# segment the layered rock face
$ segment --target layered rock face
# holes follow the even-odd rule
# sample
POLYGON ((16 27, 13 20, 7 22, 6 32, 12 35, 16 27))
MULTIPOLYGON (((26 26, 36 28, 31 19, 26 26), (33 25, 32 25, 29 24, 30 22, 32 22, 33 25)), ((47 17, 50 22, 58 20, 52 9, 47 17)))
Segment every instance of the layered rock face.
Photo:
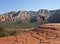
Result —
POLYGON ((32 29, 19 35, 13 36, 4 37, 0 38, 0 44, 60 44, 60 25, 58 24, 44 24, 46 25, 42 25, 41 27, 34 29, 32 29))
POLYGON ((17 11, 19 12, 11 11, 11 12, 0 15, 0 22, 7 21, 20 22, 24 22, 22 23, 26 22, 24 23, 29 22, 40 22, 46 20, 47 18, 50 14, 48 10, 40 9, 42 10, 36 11, 17 11))

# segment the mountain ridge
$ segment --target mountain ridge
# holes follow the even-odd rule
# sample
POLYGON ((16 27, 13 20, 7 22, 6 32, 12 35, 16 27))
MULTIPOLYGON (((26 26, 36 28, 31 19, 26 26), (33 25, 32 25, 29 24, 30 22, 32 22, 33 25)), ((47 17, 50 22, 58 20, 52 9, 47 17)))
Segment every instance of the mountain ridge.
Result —
POLYGON ((32 22, 43 21, 45 18, 46 17, 49 15, 49 11, 48 10, 40 9, 42 10, 34 11, 19 11, 17 12, 13 11, 0 15, 0 21, 3 22, 9 20, 7 21, 11 21, 18 22, 16 21, 21 22, 32 22), (48 15, 47 16, 47 14, 48 14, 48 15))
MULTIPOLYGON (((55 21, 56 21, 57 19, 59 20, 59 18, 58 18, 55 20, 55 18, 57 14, 57 17, 59 17, 59 15, 58 14, 60 14, 59 12, 60 12, 60 9, 57 9, 57 10, 51 10, 50 11, 45 9, 41 9, 37 11, 18 11, 19 12, 12 11, 1 15, 0 15, 0 22, 11 21, 13 22, 29 23, 29 22, 43 22, 44 21, 52 22, 52 23, 55 22, 56 23, 55 21), (54 19, 55 21, 51 20, 51 19, 54 19), (51 20, 51 21, 50 20, 51 20)), ((58 21, 59 22, 59 21, 58 21)))

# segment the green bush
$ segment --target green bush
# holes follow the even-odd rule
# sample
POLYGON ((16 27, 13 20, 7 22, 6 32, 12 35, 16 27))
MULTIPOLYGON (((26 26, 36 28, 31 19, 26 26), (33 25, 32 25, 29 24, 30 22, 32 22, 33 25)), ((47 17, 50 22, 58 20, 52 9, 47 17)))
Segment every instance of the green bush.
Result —
POLYGON ((25 30, 19 30, 13 29, 15 30, 10 30, 9 35, 16 35, 27 31, 25 30))
POLYGON ((12 31, 8 33, 11 35, 15 35, 19 32, 16 30, 10 30, 12 31))
POLYGON ((0 26, 0 37, 8 36, 8 33, 4 26, 0 26))

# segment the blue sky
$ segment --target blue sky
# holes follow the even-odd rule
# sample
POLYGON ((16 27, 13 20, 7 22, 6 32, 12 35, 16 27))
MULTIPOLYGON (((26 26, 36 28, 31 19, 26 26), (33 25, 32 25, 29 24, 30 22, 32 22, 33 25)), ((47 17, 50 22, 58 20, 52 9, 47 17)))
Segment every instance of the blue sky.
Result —
POLYGON ((22 10, 23 11, 25 10, 30 11, 28 10, 36 11, 40 9, 48 9, 49 10, 60 9, 60 0, 0 0, 0 14, 12 11, 17 11, 22 10))

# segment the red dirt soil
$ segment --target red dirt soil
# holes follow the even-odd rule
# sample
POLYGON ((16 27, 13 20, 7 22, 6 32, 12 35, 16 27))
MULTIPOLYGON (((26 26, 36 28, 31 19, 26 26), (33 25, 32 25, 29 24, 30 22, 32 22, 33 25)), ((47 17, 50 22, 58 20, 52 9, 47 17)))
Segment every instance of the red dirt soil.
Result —
POLYGON ((44 24, 46 25, 42 25, 41 27, 34 29, 28 31, 19 35, 13 36, 4 37, 0 38, 0 44, 60 44, 60 25, 56 24, 58 25, 53 24, 53 26, 50 24, 44 24))

